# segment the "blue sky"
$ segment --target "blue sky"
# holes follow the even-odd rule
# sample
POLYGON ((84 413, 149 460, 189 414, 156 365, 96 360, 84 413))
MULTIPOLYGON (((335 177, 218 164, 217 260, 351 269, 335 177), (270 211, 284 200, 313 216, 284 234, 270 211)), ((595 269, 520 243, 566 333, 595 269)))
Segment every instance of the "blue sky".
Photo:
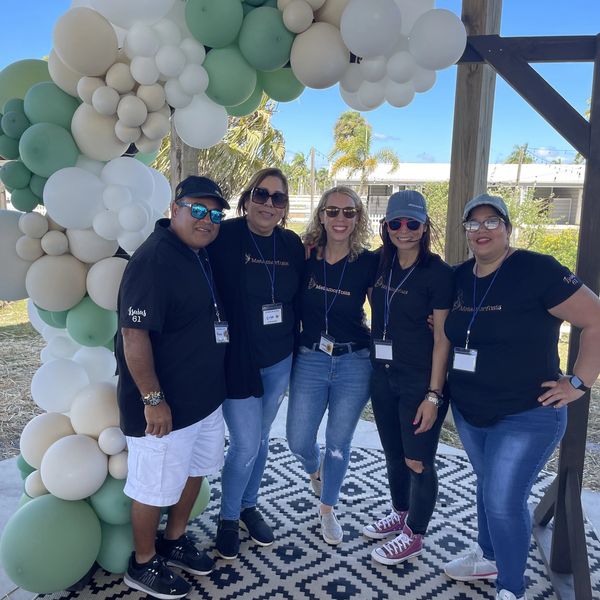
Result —
MULTIPOLYGON (((424 94, 419 94, 407 108, 397 109, 385 105, 364 115, 373 127, 375 149, 386 146, 395 150, 403 162, 448 162, 450 157, 456 72, 456 67, 438 72, 438 79, 433 89, 424 94)), ((575 155, 572 147, 557 133, 499 77, 496 90, 490 161, 500 161, 509 154, 515 144, 527 143, 539 155, 549 159, 559 157, 569 160, 575 155)), ((501 34, 507 36, 572 35, 596 34, 600 32, 600 1, 589 0, 503 0, 501 34)), ((333 125, 342 112, 349 109, 341 100, 336 86, 327 90, 307 90, 294 102, 279 105, 274 124, 285 136, 288 153, 309 152, 312 145, 316 148, 318 164, 326 163, 325 155, 331 150, 333 125)), ((70 0, 3 0, 3 25, 0 40, 0 68, 23 58, 39 58, 49 53, 52 45, 52 30, 55 22, 70 6, 70 0)), ((537 69, 576 109, 583 113, 591 93, 592 63, 567 63, 552 65, 537 65, 537 69)), ((436 8, 448 8, 459 15, 461 10, 461 0, 436 0, 436 8)))

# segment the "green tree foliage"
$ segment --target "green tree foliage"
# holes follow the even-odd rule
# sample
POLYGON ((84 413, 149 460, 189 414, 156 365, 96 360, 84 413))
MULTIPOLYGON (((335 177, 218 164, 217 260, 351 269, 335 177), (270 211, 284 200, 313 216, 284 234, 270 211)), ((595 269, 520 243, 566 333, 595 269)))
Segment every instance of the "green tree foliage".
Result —
POLYGON ((538 252, 550 255, 557 259, 560 263, 566 266, 575 272, 579 234, 579 228, 568 228, 558 230, 546 231, 537 239, 531 249, 538 252))
POLYGON ((520 145, 514 145, 512 151, 503 163, 507 164, 531 164, 535 162, 535 157, 528 150, 528 143, 520 145))
POLYGON ((299 152, 295 154, 290 162, 284 164, 283 169, 287 177, 291 193, 294 194, 302 195, 310 192, 310 169, 307 163, 307 159, 304 153, 299 152))

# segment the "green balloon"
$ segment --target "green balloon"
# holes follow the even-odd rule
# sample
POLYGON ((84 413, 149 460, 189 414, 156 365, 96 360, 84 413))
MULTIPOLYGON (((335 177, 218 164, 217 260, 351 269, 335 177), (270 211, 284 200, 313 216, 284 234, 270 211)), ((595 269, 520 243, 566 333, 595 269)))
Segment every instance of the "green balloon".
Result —
POLYGON ((244 17, 250 12, 256 8, 256 7, 250 5, 245 3, 242 3, 243 13, 244 17))
POLYGON ((296 36, 286 28, 283 22, 282 14, 277 8, 262 6, 250 12, 244 19, 240 32, 238 41, 241 52, 251 66, 258 70, 265 71, 271 71, 281 68, 289 62, 292 44, 296 36))
POLYGON ((101 545, 101 530, 100 523, 91 507, 85 501, 64 501, 48 493, 28 502, 15 513, 8 522, 0 540, 0 561, 8 577, 17 585, 30 592, 43 594, 61 591, 79 581, 93 565, 101 545))
POLYGON ((238 105, 226 107, 227 112, 230 116, 241 117, 251 114, 257 109, 262 99, 263 91, 261 86, 258 82, 250 97, 244 102, 238 105))
POLYGON ((100 520, 111 525, 123 525, 131 521, 131 499, 124 494, 123 491, 125 484, 125 480, 119 480, 115 479, 109 475, 99 490, 90 497, 90 502, 100 520))
POLYGON ((101 532, 102 536, 100 549, 96 560, 103 569, 111 573, 117 574, 124 573, 127 569, 129 559, 134 549, 134 545, 132 528, 130 524, 120 525, 114 525, 101 522, 101 532))
POLYGON ((23 212, 32 212, 37 207, 41 200, 31 191, 29 187, 16 189, 11 190, 11 203, 16 210, 23 212))
POLYGON ((85 296, 76 306, 69 310, 66 321, 66 327, 68 332, 72 339, 82 345, 90 347, 102 346, 109 342, 114 336, 117 330, 117 315, 115 311, 106 310, 95 304, 89 296, 85 296))
POLYGON ((139 152, 134 155, 134 158, 146 165, 149 166, 155 161, 158 155, 159 151, 157 150, 150 153, 141 153, 139 152))
POLYGON ((234 42, 240 30, 244 16, 241 0, 188 0, 185 10, 185 16, 188 27, 193 36, 205 45, 211 48, 222 48, 234 42))
POLYGON ((277 5, 277 0, 266 0, 263 5, 263 6, 267 6, 277 8, 278 4, 277 5))
POLYGON ((32 174, 30 170, 19 160, 16 160, 5 163, 0 169, 0 180, 7 186, 14 189, 17 188, 24 188, 28 186, 30 182, 32 174))
POLYGON ((33 499, 24 492, 21 496, 18 502, 18 508, 20 508, 29 502, 33 499))
POLYGON ((30 181, 29 186, 32 192, 41 200, 43 197, 43 192, 47 179, 48 178, 41 177, 37 175, 33 174, 30 181))
POLYGON ((19 469, 22 480, 26 479, 29 474, 36 470, 35 468, 28 464, 21 454, 19 454, 16 462, 18 470, 19 469))
POLYGON ((198 517, 207 507, 209 503, 211 494, 211 490, 209 481, 207 477, 204 477, 202 483, 200 490, 191 510, 189 521, 191 521, 198 517))
POLYGON ((225 48, 214 49, 207 53, 203 66, 209 74, 209 84, 205 94, 215 102, 223 106, 235 106, 247 100, 255 89, 257 81, 256 71, 246 61, 236 46, 229 46, 225 48))
POLYGON ((37 123, 28 128, 22 136, 19 142, 19 152, 24 163, 32 172, 42 177, 49 177, 55 172, 63 168, 75 166, 79 153, 77 146, 70 133, 64 128, 52 123, 37 123))
POLYGON ((4 103, 2 110, 3 114, 14 111, 19 112, 24 114, 24 100, 21 98, 11 98, 4 103))
POLYGON ((7 66, 0 73, 0 106, 4 105, 6 101, 12 98, 24 98, 27 91, 32 85, 42 81, 50 81, 51 79, 48 69, 48 65, 47 61, 34 59, 27 59, 18 61, 7 66))
POLYGON ((2 117, 0 124, 3 132, 8 136, 16 140, 18 140, 31 123, 23 112, 15 111, 7 111, 2 117))
POLYGON ((38 313, 41 319, 48 325, 55 328, 64 329, 66 326, 66 319, 69 311, 48 311, 39 307, 40 306, 35 305, 38 313))
POLYGON ((19 141, 6 135, 0 135, 0 156, 7 160, 13 160, 19 158, 19 141))
POLYGON ((70 131, 71 122, 73 115, 79 104, 78 100, 65 92, 52 82, 41 82, 31 87, 26 94, 24 100, 24 111, 31 123, 40 123, 47 122, 56 124, 70 131))
POLYGON ((269 72, 258 72, 259 81, 267 95, 274 100, 280 102, 289 102, 299 97, 306 87, 294 76, 291 68, 283 68, 278 70, 269 72))
POLYGON ((251 6, 256 7, 264 5, 265 1, 266 0, 244 0, 246 4, 250 5, 251 6))
POLYGON ((114 337, 113 337, 106 343, 102 345, 112 352, 116 351, 115 350, 115 344, 114 337))

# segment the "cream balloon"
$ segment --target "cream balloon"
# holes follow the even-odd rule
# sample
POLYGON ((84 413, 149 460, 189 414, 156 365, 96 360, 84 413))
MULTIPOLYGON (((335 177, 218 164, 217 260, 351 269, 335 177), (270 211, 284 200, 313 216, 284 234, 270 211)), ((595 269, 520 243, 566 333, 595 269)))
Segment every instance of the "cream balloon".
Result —
POLYGON ((40 472, 41 471, 37 470, 30 473, 27 477, 24 484, 24 490, 27 495, 31 498, 36 498, 43 495, 48 493, 48 491, 43 483, 40 472))
POLYGON ((115 479, 120 479, 118 480, 126 479, 128 471, 128 467, 127 463, 128 455, 127 451, 124 451, 109 457, 108 462, 108 466, 109 474, 115 479))
POLYGON ((146 120, 148 112, 147 107, 141 99, 135 96, 124 96, 118 104, 117 114, 120 122, 129 127, 137 127, 142 125, 146 120))
POLYGON ((42 365, 33 376, 31 384, 31 391, 34 402, 43 409, 49 412, 65 413, 69 411, 75 395, 89 383, 89 378, 83 366, 69 359, 59 358, 42 365))
POLYGON ((91 383, 100 382, 111 381, 116 371, 116 360, 114 354, 106 348, 101 346, 95 347, 88 347, 82 346, 74 354, 72 358, 73 360, 84 367, 87 373, 91 383))
POLYGON ((99 88, 105 85, 104 79, 97 77, 92 77, 84 76, 86 77, 81 77, 77 85, 77 94, 81 99, 84 102, 91 105, 94 92, 99 88))
POLYGON ((315 20, 319 22, 325 22, 330 24, 339 29, 342 15, 344 10, 350 0, 326 0, 325 4, 315 13, 315 20))
POLYGON ((147 108, 148 112, 155 112, 160 110, 164 105, 166 101, 166 97, 164 87, 158 83, 153 85, 145 86, 139 86, 136 92, 136 96, 142 100, 147 108))
POLYGON ((313 21, 313 9, 309 3, 305 0, 293 0, 283 9, 283 21, 286 28, 293 33, 300 33, 308 29, 311 25, 313 21))
POLYGON ((108 86, 101 86, 95 90, 92 96, 92 105, 97 112, 103 115, 115 115, 120 99, 120 95, 118 91, 108 86))
POLYGON ((31 212, 29 213, 23 213, 18 220, 18 228, 23 234, 31 238, 42 238, 48 230, 48 222, 46 217, 38 212, 31 212))
POLYGON ((113 256, 118 248, 118 243, 112 240, 107 240, 99 235, 91 228, 87 229, 68 229, 66 234, 69 241, 69 246, 71 254, 83 263, 92 264, 97 262, 105 258, 113 256))
POLYGON ((15 247, 16 254, 23 260, 30 262, 32 262, 44 255, 44 250, 42 249, 41 240, 36 238, 31 238, 27 236, 22 236, 17 241, 15 247))
POLYGON ((65 234, 59 231, 49 231, 41 238, 41 248, 46 254, 54 256, 59 256, 68 252, 68 240, 65 234))
POLYGON ((95 382, 85 387, 76 394, 71 405, 70 417, 73 428, 77 434, 84 434, 97 439, 101 432, 108 427, 117 427, 119 423, 119 410, 117 402, 117 393, 115 384, 107 382, 95 382))
POLYGON ((115 455, 123 452, 126 448, 126 439, 120 428, 115 426, 116 427, 110 427, 102 431, 99 436, 98 441, 100 449, 107 455, 115 455))
POLYGON ((63 437, 74 434, 75 432, 68 417, 60 413, 52 412, 48 412, 36 416, 27 423, 23 429, 20 439, 20 452, 26 462, 36 469, 40 468, 43 456, 47 450, 54 442, 63 437))
POLYGON ((120 62, 117 62, 108 70, 105 77, 106 85, 111 87, 121 94, 127 93, 133 90, 136 83, 131 74, 130 69, 127 65, 120 62))
POLYGON ((315 11, 319 9, 325 4, 326 0, 306 0, 311 7, 315 11))
POLYGON ((54 50, 51 50, 48 60, 48 69, 50 76, 55 84, 66 93, 77 98, 77 86, 82 74, 71 69, 62 62, 54 50))
POLYGON ((72 435, 63 438, 54 443, 46 452, 42 461, 41 470, 42 481, 50 493, 64 500, 80 500, 88 497, 96 492, 102 485, 108 473, 108 461, 106 456, 100 449, 96 440, 84 435, 72 435))
POLYGON ((162 138, 152 139, 146 136, 142 132, 142 134, 135 144, 138 151, 144 154, 150 154, 159 150, 162 142, 162 138))
POLYGON ((130 28, 136 23, 141 23, 150 24, 155 23, 167 15, 172 8, 175 0, 128 0, 125 2, 122 0, 91 0, 92 7, 107 18, 112 23, 126 29, 130 28))
POLYGON ((115 125, 115 134, 118 139, 123 142, 128 144, 135 143, 139 139, 142 133, 141 127, 133 127, 126 125, 119 119, 115 125))
POLYGON ((170 131, 170 121, 159 112, 152 112, 154 113, 149 113, 147 119, 141 127, 143 134, 150 140, 162 140, 170 131))
POLYGON ((176 109, 173 118, 175 127, 178 134, 185 143, 195 148, 208 148, 219 142, 224 136, 227 130, 228 118, 225 108, 215 103, 204 94, 197 94, 187 107, 176 109))

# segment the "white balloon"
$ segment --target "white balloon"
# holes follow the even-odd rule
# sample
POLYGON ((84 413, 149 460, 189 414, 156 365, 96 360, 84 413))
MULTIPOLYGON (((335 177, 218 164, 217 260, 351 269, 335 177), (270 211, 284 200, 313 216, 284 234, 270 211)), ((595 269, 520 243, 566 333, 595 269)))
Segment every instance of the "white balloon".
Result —
POLYGON ((401 28, 401 15, 400 10, 394 0, 370 0, 366 2, 362 0, 350 0, 347 5, 342 15, 340 26, 341 35, 346 45, 354 54, 363 58, 370 58, 386 54, 392 47, 401 28))
POLYGON ((27 300, 27 311, 29 320, 33 328, 40 334, 46 325, 39 315, 38 311, 33 301, 29 297, 27 300))
POLYGON ((154 180, 154 191, 149 200, 150 205, 154 211, 161 214, 165 212, 169 206, 171 198, 171 190, 170 183, 165 176, 154 168, 150 168, 150 170, 154 180))
POLYGON ((389 57, 398 52, 403 51, 409 51, 409 39, 406 35, 402 35, 398 35, 393 46, 386 55, 389 57))
POLYGON ((390 79, 387 83, 385 94, 386 100, 391 106, 398 107, 403 107, 408 105, 413 100, 415 93, 414 87, 411 82, 403 83, 398 83, 390 79))
POLYGON ((101 432, 98 441, 100 449, 107 455, 115 455, 126 450, 126 438, 119 427, 109 427, 101 432))
POLYGON ((123 230, 127 232, 137 232, 142 230, 147 224, 149 216, 149 211, 140 203, 131 203, 120 210, 118 214, 119 218, 119 222, 123 230))
POLYGON ((200 65, 204 62, 206 55, 206 51, 203 45, 192 37, 185 37, 180 44, 180 48, 185 54, 188 64, 192 63, 200 65))
POLYGON ((158 51, 155 58, 156 64, 161 74, 166 77, 178 77, 184 69, 186 62, 186 57, 182 50, 177 45, 163 45, 158 51))
POLYGON ((70 337, 66 330, 60 330, 59 334, 55 335, 49 340, 46 348, 50 354, 56 358, 72 359, 74 355, 81 346, 70 337))
POLYGON ((43 194, 44 204, 51 218, 64 227, 69 228, 84 229, 90 227, 94 216, 103 209, 102 199, 103 185, 98 177, 78 167, 68 167, 55 172, 50 177, 46 183, 43 194))
POLYGON ((152 28, 157 33, 161 45, 173 45, 178 46, 182 39, 182 34, 178 25, 170 19, 166 18, 154 24, 152 28))
POLYGON ((36 238, 31 238, 27 236, 22 236, 17 241, 15 247, 16 254, 23 260, 30 262, 32 262, 44 255, 44 252, 41 245, 41 240, 36 238))
POLYGON ((347 5, 349 0, 327 0, 323 6, 315 13, 315 19, 319 22, 326 22, 334 26, 339 29, 343 12, 347 5))
POLYGON ((178 79, 170 79, 166 82, 164 87, 168 104, 174 108, 181 109, 188 107, 192 101, 192 95, 185 92, 178 79))
POLYGON ((132 91, 135 86, 135 81, 131 74, 129 66, 120 62, 117 62, 108 70, 105 77, 106 85, 115 89, 118 93, 123 94, 132 91))
POLYGON ((159 141, 169 133, 171 128, 169 119, 159 112, 149 113, 145 122, 141 127, 143 134, 150 140, 159 140, 159 141))
POLYGON ((106 381, 112 381, 116 368, 116 360, 114 354, 105 347, 99 346, 97 347, 80 347, 72 357, 74 361, 80 364, 85 368, 91 383, 106 381))
POLYGON ((367 107, 362 104, 358 98, 358 92, 354 93, 351 93, 345 90, 343 87, 339 86, 340 95, 346 104, 353 109, 361 112, 369 110, 367 107))
POLYGON ((41 333, 44 340, 49 344, 54 338, 62 336, 64 333, 65 329, 57 326, 50 325, 46 325, 43 329, 41 333))
POLYGON ((114 255, 118 248, 118 244, 114 241, 108 240, 100 236, 91 228, 87 229, 68 229, 66 233, 69 241, 69 246, 71 254, 83 263, 92 264, 110 256, 114 255))
POLYGON ((29 497, 34 498, 41 496, 48 493, 48 491, 43 483, 40 472, 41 471, 37 470, 30 473, 25 480, 24 487, 24 491, 29 497))
POLYGON ((92 105, 97 112, 103 115, 115 115, 120 98, 119 92, 113 88, 106 86, 102 86, 95 90, 92 96, 92 105))
POLYGON ((313 9, 309 3, 305 0, 293 0, 283 9, 283 21, 286 28, 293 33, 301 33, 310 27, 313 21, 313 9))
POLYGON ((78 157, 78 159, 75 166, 82 169, 87 171, 97 176, 99 176, 104 166, 105 162, 92 159, 82 154, 78 157))
POLYGON ((131 191, 125 186, 121 185, 109 184, 104 188, 103 195, 103 202, 106 209, 117 212, 132 201, 131 191))
POLYGON ((117 113, 120 122, 129 127, 137 127, 142 125, 146 119, 148 113, 147 108, 143 101, 139 98, 135 96, 125 96, 120 101, 118 105, 117 113))
POLYGON ((296 36, 292 46, 290 59, 292 70, 297 79, 306 86, 319 89, 330 87, 340 80, 347 68, 350 56, 338 29, 327 23, 319 22, 313 24, 308 30, 296 36))
POLYGON ((23 213, 18 220, 18 228, 23 234, 31 238, 42 238, 44 234, 48 231, 48 222, 45 216, 37 212, 32 212, 28 213, 23 213))
POLYGON ((138 199, 144 201, 151 197, 154 189, 154 181, 150 169, 145 165, 136 159, 129 157, 119 157, 107 163, 102 172, 101 177, 102 181, 107 185, 117 185, 126 186, 129 190, 133 199, 138 199))
POLYGON ((47 450, 42 461, 41 472, 43 482, 50 493, 64 500, 81 500, 95 493, 102 485, 108 473, 108 461, 106 456, 100 449, 96 440, 84 435, 71 435, 60 439, 47 450))
POLYGON ((139 84, 146 85, 152 85, 156 83, 160 77, 160 73, 154 59, 150 57, 137 56, 132 59, 130 67, 132 76, 139 84))
POLYGON ((397 5, 399 6, 402 17, 402 24, 401 33, 407 36, 410 35, 413 26, 417 19, 423 14, 434 7, 435 0, 395 0, 397 5))
POLYGON ((186 65, 178 79, 182 91, 191 96, 196 94, 205 92, 209 83, 209 79, 207 71, 201 65, 193 63, 186 65))
POLYGON ((33 376, 31 384, 31 391, 34 402, 48 412, 55 412, 64 413, 69 411, 75 395, 89 383, 89 378, 84 368, 72 360, 61 358, 42 364, 33 376))
POLYGON ((406 51, 400 51, 390 56, 387 62, 386 71, 389 78, 398 83, 405 83, 411 80, 415 73, 417 68, 414 58, 410 52, 406 51))
POLYGON ((87 276, 86 285, 89 296, 97 305, 107 310, 117 311, 118 292, 121 281, 127 262, 125 259, 117 257, 109 257, 94 264, 90 269, 87 276))
POLYGON ((120 479, 118 480, 126 479, 128 471, 127 463, 128 453, 124 451, 109 457, 108 462, 108 466, 109 474, 115 479, 120 479))
POLYGON ((123 142, 128 144, 135 143, 139 138, 142 134, 141 127, 131 127, 125 124, 119 119, 115 125, 115 134, 118 139, 123 142))
POLYGON ((414 75, 411 82, 415 91, 418 93, 422 93, 427 91, 432 88, 435 83, 436 79, 436 75, 435 71, 424 69, 418 66, 414 75))
POLYGON ((357 96, 360 103, 365 106, 367 110, 373 110, 382 104, 385 99, 385 82, 381 81, 377 82, 364 81, 361 85, 357 93, 357 96))
POLYGON ((166 97, 164 87, 158 83, 150 86, 139 86, 136 92, 137 97, 141 99, 147 107, 148 112, 154 112, 160 110, 164 105, 166 101, 166 97))
POLYGON ((99 88, 105 85, 104 79, 97 77, 90 77, 86 76, 79 79, 77 86, 77 93, 83 102, 90 104, 92 103, 93 93, 99 88))
POLYGON ((56 441, 61 438, 75 433, 68 417, 60 413, 52 412, 48 412, 36 416, 26 424, 21 434, 20 441, 20 452, 25 461, 30 465, 36 469, 40 468, 43 456, 47 449, 56 441))
POLYGON ((118 213, 107 210, 106 209, 105 211, 98 213, 94 218, 92 226, 95 233, 106 240, 117 240, 118 237, 122 232, 118 219, 118 213))
POLYGON ((119 410, 117 402, 117 390, 114 384, 105 381, 92 383, 81 390, 75 396, 71 405, 70 414, 71 423, 76 433, 88 435, 97 439, 102 431, 109 427, 117 427, 119 423, 119 410))
POLYGON ((143 234, 139 232, 125 232, 119 235, 118 240, 119 246, 125 250, 130 255, 134 253, 137 249, 143 242, 145 238, 143 234))
POLYGON ((54 256, 59 256, 68 252, 68 240, 65 234, 59 231, 48 231, 41 240, 41 248, 46 254, 54 256))
POLYGON ((371 82, 377 82, 384 78, 386 74, 386 58, 382 55, 377 57, 364 59, 360 62, 359 66, 362 75, 365 80, 371 82))
POLYGON ((154 57, 160 46, 160 42, 155 32, 150 26, 140 22, 135 22, 129 31, 126 37, 127 50, 134 56, 154 57))
POLYGON ((443 9, 433 9, 422 15, 415 23, 411 31, 410 42, 410 50, 418 64, 425 69, 436 70, 447 68, 456 62, 462 55, 466 46, 467 36, 465 28, 459 17, 450 11, 443 9))
POLYGON ((54 83, 61 89, 71 96, 77 97, 77 85, 82 75, 66 66, 60 59, 54 50, 52 50, 48 59, 48 67, 49 73, 54 83))
POLYGON ((171 9, 175 0, 128 0, 125 2, 122 0, 91 0, 92 7, 107 18, 112 23, 124 28, 129 29, 136 23, 142 23, 151 24, 157 22, 167 14, 171 9))
POLYGON ((195 95, 189 106, 175 110, 173 119, 175 127, 183 142, 195 148, 208 148, 219 142, 224 136, 227 130, 228 118, 225 108, 215 103, 203 94, 195 95))
POLYGON ((364 79, 362 72, 358 63, 349 63, 349 64, 345 72, 340 81, 340 86, 344 88, 347 92, 356 93, 364 79))

